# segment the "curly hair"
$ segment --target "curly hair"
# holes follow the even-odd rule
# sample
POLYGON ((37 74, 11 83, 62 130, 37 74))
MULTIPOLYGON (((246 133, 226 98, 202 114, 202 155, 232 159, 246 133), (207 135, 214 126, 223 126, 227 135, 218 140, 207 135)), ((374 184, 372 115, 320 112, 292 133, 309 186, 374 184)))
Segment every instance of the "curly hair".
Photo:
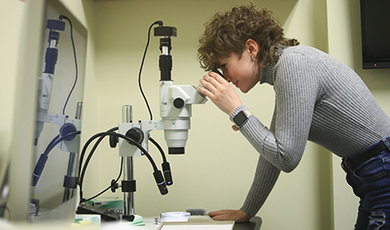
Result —
POLYGON ((198 57, 201 67, 208 71, 219 65, 218 59, 227 57, 233 52, 241 58, 241 55, 244 50, 247 39, 253 39, 260 46, 260 50, 257 55, 258 64, 261 69, 266 67, 273 62, 277 61, 276 49, 278 45, 289 46, 294 46, 300 43, 294 39, 287 39, 283 37, 283 30, 272 17, 272 12, 265 9, 257 10, 251 2, 251 5, 235 7, 230 11, 223 13, 216 13, 205 25, 205 31, 199 40, 200 46, 198 50, 198 57))

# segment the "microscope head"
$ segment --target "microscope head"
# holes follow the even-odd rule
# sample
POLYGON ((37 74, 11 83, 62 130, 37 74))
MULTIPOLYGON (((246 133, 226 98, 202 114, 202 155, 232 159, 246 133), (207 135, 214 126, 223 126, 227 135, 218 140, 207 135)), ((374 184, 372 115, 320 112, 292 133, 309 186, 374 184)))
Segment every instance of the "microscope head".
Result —
POLYGON ((164 128, 164 134, 166 142, 168 146, 169 154, 184 154, 184 150, 188 135, 188 131, 190 128, 190 118, 192 115, 192 104, 203 104, 208 100, 200 94, 194 86, 190 85, 174 85, 173 81, 160 81, 160 116, 161 116, 164 128))

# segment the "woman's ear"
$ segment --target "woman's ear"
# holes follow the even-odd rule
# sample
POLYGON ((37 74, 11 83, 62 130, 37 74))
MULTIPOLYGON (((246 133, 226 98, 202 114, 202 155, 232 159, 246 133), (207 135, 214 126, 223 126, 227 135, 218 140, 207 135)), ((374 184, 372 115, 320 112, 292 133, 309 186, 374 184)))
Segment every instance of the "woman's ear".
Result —
POLYGON ((249 52, 250 56, 255 57, 257 57, 257 55, 259 51, 259 44, 258 46, 257 42, 252 39, 248 39, 246 42, 246 48, 249 52))

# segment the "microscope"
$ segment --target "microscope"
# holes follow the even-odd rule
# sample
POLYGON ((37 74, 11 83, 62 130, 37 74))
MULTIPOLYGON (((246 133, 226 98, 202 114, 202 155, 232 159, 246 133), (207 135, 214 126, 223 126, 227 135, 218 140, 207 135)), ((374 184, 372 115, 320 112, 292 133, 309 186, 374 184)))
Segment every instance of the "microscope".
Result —
POLYGON ((122 122, 117 126, 105 132, 101 132, 94 135, 85 143, 80 155, 80 164, 78 176, 78 182, 80 189, 80 203, 76 213, 81 214, 100 214, 103 220, 111 221, 116 220, 124 220, 133 221, 135 216, 134 209, 134 193, 136 190, 136 182, 134 179, 133 157, 142 156, 146 156, 150 162, 153 168, 153 175, 160 193, 164 195, 168 193, 167 187, 173 184, 171 173, 170 166, 161 147, 150 135, 151 130, 164 130, 164 135, 168 148, 168 154, 184 154, 190 126, 190 118, 192 114, 191 106, 194 104, 204 104, 207 100, 204 95, 197 91, 197 88, 191 85, 175 85, 171 77, 172 63, 171 48, 171 37, 176 37, 177 31, 175 27, 171 27, 163 26, 163 22, 157 20, 149 27, 148 36, 148 40, 141 66, 140 77, 144 60, 148 47, 151 29, 155 25, 159 25, 154 30, 154 36, 160 37, 160 47, 161 55, 159 56, 160 82, 160 114, 161 120, 153 120, 151 111, 139 83, 140 89, 150 113, 150 120, 145 120, 133 121, 132 116, 132 105, 124 105, 122 108, 122 122), (112 148, 119 147, 119 155, 121 158, 121 172, 117 179, 113 179, 110 186, 100 193, 90 198, 84 199, 82 190, 85 172, 89 162, 95 150, 106 135, 110 137, 109 143, 112 148), (115 210, 109 210, 91 205, 86 202, 97 197, 109 189, 114 193, 120 186, 123 193, 123 212, 119 213, 115 210), (148 152, 149 141, 153 143, 159 150, 163 158, 162 169, 162 173, 158 168, 148 152), (88 155, 83 166, 83 159, 88 147, 96 138, 97 140, 88 155), (123 172, 122 181, 118 183, 123 172))
MULTIPOLYGON (((168 154, 184 154, 186 142, 188 137, 188 131, 190 128, 190 118, 192 114, 192 104, 204 104, 207 100, 202 94, 197 91, 197 88, 191 85, 175 85, 171 78, 172 60, 170 53, 171 49, 171 37, 176 37, 177 31, 175 27, 171 27, 163 26, 161 21, 158 27, 154 27, 154 36, 160 37, 160 47, 161 55, 159 56, 160 82, 160 114, 161 120, 148 120, 132 121, 132 109, 131 105, 124 105, 122 109, 122 123, 119 124, 119 133, 130 138, 144 149, 148 151, 148 145, 150 138, 150 132, 153 130, 164 130, 164 135, 168 148, 168 154)), ((119 156, 124 158, 124 167, 123 171, 124 177, 122 183, 122 192, 124 192, 124 217, 130 216, 134 216, 134 202, 135 182, 133 176, 133 157, 143 155, 142 150, 136 145, 130 143, 122 137, 119 141, 119 156)), ((154 176, 161 194, 166 195, 168 191, 166 186, 173 184, 168 161, 162 164, 163 169, 164 179, 161 173, 155 172, 154 176)))
MULTIPOLYGON (((65 30, 66 23, 62 19, 68 20, 72 30, 72 25, 70 19, 64 15, 60 15, 58 20, 56 19, 51 19, 47 20, 46 29, 49 29, 48 40, 48 46, 45 55, 45 64, 44 71, 39 79, 38 104, 34 144, 38 146, 38 141, 44 127, 45 123, 54 124, 59 127, 59 132, 58 136, 54 137, 44 152, 40 156, 34 169, 32 180, 32 186, 36 186, 43 171, 50 152, 57 145, 59 145, 59 149, 64 152, 69 152, 69 157, 67 173, 64 177, 64 191, 63 202, 65 202, 72 197, 76 188, 76 175, 77 159, 80 146, 81 114, 82 106, 82 102, 78 102, 76 106, 76 114, 74 119, 65 114, 66 102, 62 114, 56 113, 50 113, 49 110, 55 72, 55 68, 58 58, 58 44, 60 36, 60 32, 65 30)), ((73 45, 76 70, 76 80, 77 78, 77 69, 76 54, 74 44, 73 45)), ((68 97, 69 98, 73 90, 73 88, 68 97)), ((71 31, 72 40, 73 42, 73 35, 71 31)))

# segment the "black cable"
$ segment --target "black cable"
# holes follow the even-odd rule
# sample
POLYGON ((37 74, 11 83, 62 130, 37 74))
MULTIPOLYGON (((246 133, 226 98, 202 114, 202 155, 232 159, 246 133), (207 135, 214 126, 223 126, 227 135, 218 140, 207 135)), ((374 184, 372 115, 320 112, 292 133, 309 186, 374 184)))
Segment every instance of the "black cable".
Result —
MULTIPOLYGON (((102 135, 104 136, 100 136, 100 137, 96 142, 88 155, 88 156, 84 165, 82 168, 82 162, 85 152, 83 148, 83 150, 80 157, 80 163, 78 176, 79 180, 80 193, 80 197, 82 197, 82 186, 84 178, 84 174, 81 174, 81 172, 83 172, 85 173, 87 167, 96 149, 100 143, 104 138, 107 135, 102 135)), ((118 129, 118 127, 115 127, 111 129, 106 132, 112 132, 118 129)), ((85 147, 89 145, 90 143, 91 142, 87 142, 84 146, 85 147)))
POLYGON ((76 132, 72 132, 60 137, 61 138, 56 139, 52 145, 50 149, 47 148, 44 153, 44 154, 48 155, 49 152, 57 145, 67 138, 72 136, 77 135, 81 133, 81 131, 74 131, 76 132))
MULTIPOLYGON (((78 178, 80 178, 81 168, 82 170, 82 164, 85 152, 85 150, 83 149, 80 155, 79 163, 79 167, 78 178)), ((113 127, 115 128, 112 128, 106 131, 107 132, 112 132, 118 130, 118 127, 113 127)), ((103 140, 104 136, 103 136, 96 142, 99 143, 103 140)), ((89 144, 88 141, 84 146, 85 149, 89 144)))
POLYGON ((77 59, 75 45, 73 35, 73 28, 71 20, 66 16, 64 15, 60 15, 59 18, 60 20, 64 19, 68 21, 70 25, 70 33, 73 50, 75 65, 75 79, 72 87, 68 95, 65 103, 63 109, 63 115, 65 115, 65 110, 71 95, 76 85, 78 78, 78 70, 77 59))
POLYGON ((148 31, 148 38, 146 46, 144 52, 140 68, 139 72, 139 76, 138 81, 140 91, 143 97, 150 115, 150 120, 153 120, 152 112, 150 108, 149 104, 145 95, 142 89, 141 82, 141 76, 142 70, 144 63, 144 62, 148 48, 150 41, 150 32, 153 26, 157 24, 160 26, 162 26, 162 21, 157 21, 153 23, 152 23, 149 28, 148 31))
MULTIPOLYGON (((89 154, 87 158, 87 162, 84 165, 84 167, 82 167, 82 164, 86 149, 88 146, 93 140, 89 139, 85 145, 84 146, 82 151, 80 155, 79 164, 78 178, 78 182, 80 189, 80 197, 82 197, 82 186, 83 178, 81 178, 81 171, 82 169, 85 171, 90 159, 91 159, 92 156, 97 147, 104 138, 106 135, 102 136, 101 136, 96 142, 89 154), (85 170, 84 168, 85 166, 85 170)), ((119 129, 118 128, 117 126, 106 131, 107 133, 109 132, 113 132, 119 129)))
MULTIPOLYGON (((139 144, 135 142, 130 138, 124 135, 113 132, 102 132, 97 134, 96 134, 89 139, 84 146, 81 155, 84 155, 87 148, 90 143, 95 139, 99 137, 104 137, 108 135, 110 136, 113 135, 126 140, 127 141, 136 146, 145 154, 152 165, 154 172, 155 172, 159 171, 155 163, 148 152, 139 144)), ((81 172, 81 174, 79 174, 79 178, 80 196, 80 202, 82 202, 82 196, 83 198, 82 190, 82 186, 87 166, 92 156, 92 154, 90 154, 87 159, 81 172)))
POLYGON ((160 145, 151 137, 149 137, 149 139, 159 150, 163 159, 163 163, 161 165, 163 170, 164 178, 166 185, 169 186, 173 184, 173 182, 171 170, 169 162, 166 159, 165 153, 164 152, 160 145))
MULTIPOLYGON (((48 147, 47 147, 44 153, 44 154, 48 155, 51 150, 57 145, 67 138, 73 136, 77 135, 81 133, 81 131, 76 131, 69 133, 56 139, 55 137, 52 141, 55 140, 53 143, 50 143, 48 147), (50 148, 49 147, 50 146, 51 147, 50 148), (50 145, 53 145, 51 146, 50 145)), ((60 136, 59 134, 57 137, 60 136)))
MULTIPOLYGON (((0 205, 0 213, 3 213, 4 215, 5 211, 9 214, 8 215, 8 219, 11 219, 10 212, 8 207, 5 203, 5 205, 0 205), (3 209, 4 211, 2 211, 3 209)), ((5 215, 1 216, 0 215, 0 219, 4 217, 5 215)))
POLYGON ((60 143, 64 140, 65 140, 69 137, 71 137, 77 135, 81 133, 81 131, 74 131, 63 136, 59 137, 61 135, 56 136, 49 144, 45 150, 45 152, 41 154, 34 168, 32 176, 32 186, 36 186, 42 173, 45 166, 46 162, 48 158, 48 155, 54 147, 60 143))
POLYGON ((52 139, 52 140, 48 145, 45 150, 43 154, 47 155, 54 147, 54 145, 52 148, 52 144, 53 146, 55 142, 60 138, 60 134, 58 135, 52 139))
POLYGON ((149 140, 157 147, 160 152, 163 159, 163 162, 167 162, 165 154, 162 148, 158 143, 159 142, 155 141, 152 137, 149 137, 149 140))
MULTIPOLYGON (((111 185, 105 189, 94 196, 87 199, 84 199, 80 202, 86 202, 90 200, 94 199, 99 196, 101 195, 111 188, 111 185)), ((116 184, 119 180, 122 174, 123 166, 123 158, 121 158, 121 165, 119 174, 116 180, 115 181, 116 184)))

